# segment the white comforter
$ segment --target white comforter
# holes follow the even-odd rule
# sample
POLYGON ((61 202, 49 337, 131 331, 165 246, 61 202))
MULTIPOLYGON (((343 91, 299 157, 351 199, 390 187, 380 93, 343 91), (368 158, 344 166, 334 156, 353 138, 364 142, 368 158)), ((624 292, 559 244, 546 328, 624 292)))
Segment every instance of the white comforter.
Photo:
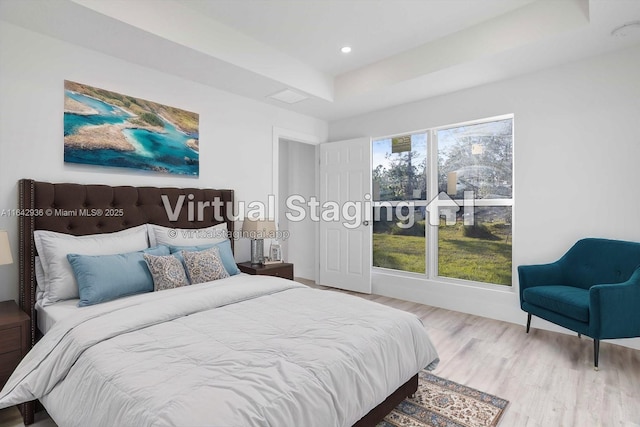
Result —
POLYGON ((0 393, 0 408, 37 398, 42 401, 52 417, 61 426, 303 426, 350 426, 421 369, 437 365, 437 354, 420 320, 414 315, 344 294, 311 289, 291 281, 271 277, 239 275, 220 281, 134 297, 86 308, 73 318, 58 322, 28 354, 0 393))

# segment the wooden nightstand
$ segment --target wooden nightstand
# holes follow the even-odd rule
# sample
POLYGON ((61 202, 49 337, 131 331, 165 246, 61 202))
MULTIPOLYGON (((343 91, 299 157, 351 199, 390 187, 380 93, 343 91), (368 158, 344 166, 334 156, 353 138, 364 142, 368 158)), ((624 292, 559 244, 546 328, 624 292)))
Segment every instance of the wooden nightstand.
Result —
POLYGON ((240 270, 245 273, 255 275, 262 275, 275 276, 291 280, 294 280, 294 265, 291 263, 284 263, 272 264, 261 266, 262 265, 254 266, 249 262, 237 263, 240 270))
POLYGON ((28 315, 19 309, 18 305, 13 301, 0 302, 0 388, 2 388, 15 368, 28 351, 30 346, 30 319, 28 315))
MULTIPOLYGON (((15 368, 30 349, 31 345, 30 317, 21 310, 13 300, 8 301, 0 302, 0 389, 3 387, 15 368)), ((34 411, 34 402, 28 402, 18 406, 23 416, 25 424, 29 424, 33 423, 34 411)))

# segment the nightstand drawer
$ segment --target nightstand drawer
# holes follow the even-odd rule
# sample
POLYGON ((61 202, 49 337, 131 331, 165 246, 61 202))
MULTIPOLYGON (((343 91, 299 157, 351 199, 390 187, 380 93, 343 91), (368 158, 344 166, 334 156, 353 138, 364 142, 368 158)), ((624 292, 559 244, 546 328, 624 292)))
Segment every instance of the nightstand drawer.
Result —
POLYGON ((20 350, 21 346, 21 327, 17 326, 18 327, 14 327, 0 330, 0 355, 14 350, 20 350))
POLYGON ((292 268, 286 268, 282 269, 279 269, 270 274, 277 277, 281 277, 286 279, 293 280, 293 273, 292 268))
MULTIPOLYGON (((30 318, 25 312, 21 310, 13 300, 9 300, 0 302, 0 389, 4 386, 6 382, 24 356, 28 352, 31 347, 31 337, 30 318)), ((23 420, 27 425, 33 423, 34 406, 34 402, 28 402, 19 406, 24 417, 23 420)))
POLYGON ((237 265, 241 271, 248 274, 257 275, 274 276, 290 280, 294 280, 294 265, 291 263, 278 263, 263 265, 253 265, 249 262, 237 263, 237 265))
POLYGON ((0 354, 0 378, 8 377, 19 363, 21 359, 21 353, 20 349, 14 351, 0 354))

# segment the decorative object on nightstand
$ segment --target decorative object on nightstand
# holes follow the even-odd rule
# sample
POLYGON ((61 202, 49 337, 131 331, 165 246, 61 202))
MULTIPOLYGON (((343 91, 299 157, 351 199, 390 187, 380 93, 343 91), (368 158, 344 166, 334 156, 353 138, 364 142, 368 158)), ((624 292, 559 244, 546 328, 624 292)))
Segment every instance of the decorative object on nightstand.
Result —
POLYGON ((11 251, 9 243, 8 233, 4 230, 0 230, 0 265, 12 264, 13 262, 11 251))
POLYGON ((283 262, 282 255, 281 245, 280 244, 277 240, 273 240, 270 246, 270 250, 269 259, 272 263, 283 262))
POLYGON ((244 221, 243 226, 243 236, 251 238, 251 264, 255 266, 261 265, 264 261, 264 238, 273 237, 276 230, 275 222, 270 220, 252 219, 247 217, 244 221))
POLYGON ((274 276, 292 280, 294 279, 294 265, 290 263, 279 262, 274 264, 262 265, 254 265, 250 262, 244 262, 238 264, 239 269, 244 273, 255 275, 261 275, 274 276))

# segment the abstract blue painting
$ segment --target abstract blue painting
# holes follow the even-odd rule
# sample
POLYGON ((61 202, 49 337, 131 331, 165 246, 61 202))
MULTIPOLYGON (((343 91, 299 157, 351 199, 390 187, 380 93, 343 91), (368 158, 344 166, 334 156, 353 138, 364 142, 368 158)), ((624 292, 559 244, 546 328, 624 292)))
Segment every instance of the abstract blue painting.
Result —
POLYGON ((140 169, 165 173, 199 176, 199 115, 188 111, 70 81, 65 80, 64 117, 64 162, 140 169))

